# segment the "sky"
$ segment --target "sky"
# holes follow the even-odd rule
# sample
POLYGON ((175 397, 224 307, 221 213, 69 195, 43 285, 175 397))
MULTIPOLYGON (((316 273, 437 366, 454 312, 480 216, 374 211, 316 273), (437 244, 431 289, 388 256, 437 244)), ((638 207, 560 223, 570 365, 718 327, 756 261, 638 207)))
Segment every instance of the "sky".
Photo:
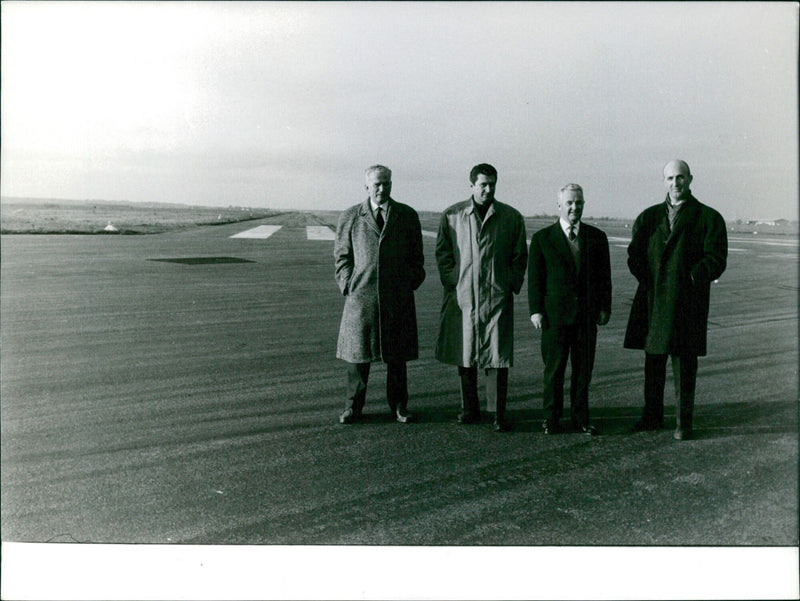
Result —
POLYGON ((339 210, 364 200, 364 168, 379 162, 393 169, 393 197, 420 210, 439 211, 470 196, 469 169, 487 161, 500 171, 496 196, 526 215, 555 214, 558 189, 570 181, 584 186, 587 216, 632 217, 663 198, 662 167, 669 159, 684 158, 693 170, 693 194, 729 219, 798 219, 798 8, 795 3, 405 2, 242 2, 22 2, 2 1, 2 137, 0 187, 3 196, 339 210))

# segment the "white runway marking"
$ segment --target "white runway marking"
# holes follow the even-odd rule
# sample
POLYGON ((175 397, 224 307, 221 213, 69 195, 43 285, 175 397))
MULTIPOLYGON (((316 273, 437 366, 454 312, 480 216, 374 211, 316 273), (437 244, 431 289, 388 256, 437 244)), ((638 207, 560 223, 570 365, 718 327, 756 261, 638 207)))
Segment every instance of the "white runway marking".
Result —
POLYGON ((335 232, 326 226, 306 226, 307 240, 335 240, 335 232))
POLYGON ((234 238, 263 239, 268 238, 276 232, 281 229, 282 226, 276 225, 263 225, 239 233, 229 237, 234 238))
POLYGON ((771 246, 795 247, 799 246, 797 241, 788 241, 769 239, 744 238, 736 237, 730 237, 729 240, 741 243, 760 244, 771 246))

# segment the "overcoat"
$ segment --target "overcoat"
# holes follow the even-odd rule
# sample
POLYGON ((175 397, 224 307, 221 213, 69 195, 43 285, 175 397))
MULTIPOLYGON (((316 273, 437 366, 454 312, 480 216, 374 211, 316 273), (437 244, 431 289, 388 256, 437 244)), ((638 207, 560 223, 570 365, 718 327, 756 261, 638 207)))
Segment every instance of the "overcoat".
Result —
POLYGON ((577 233, 580 246, 580 269, 576 264, 569 247, 569 243, 558 221, 538 231, 532 236, 528 265, 528 298, 530 315, 540 313, 545 316, 549 325, 559 326, 576 324, 579 319, 589 324, 596 324, 601 311, 611 313, 611 299, 612 291, 609 248, 606 234, 599 229, 582 222, 577 233))
POLYGON ((440 362, 465 367, 504 368, 513 366, 513 315, 514 295, 520 292, 524 279, 527 261, 527 249, 525 225, 521 214, 511 206, 494 200, 481 222, 471 198, 447 208, 441 217, 436 244, 436 259, 444 292, 435 355, 440 362))
POLYGON ((380 361, 410 360, 418 358, 418 340, 414 293, 425 278, 421 228, 418 215, 413 208, 390 199, 388 213, 383 230, 379 229, 367 200, 342 212, 338 223, 334 247, 335 277, 345 300, 337 347, 337 357, 352 363, 360 363, 380 361))
POLYGON ((631 242, 628 248, 628 267, 639 283, 630 313, 624 343, 624 348, 643 349, 648 353, 704 356, 707 351, 707 326, 711 282, 720 277, 726 267, 728 247, 725 221, 719 213, 691 196, 679 211, 674 227, 670 230, 666 201, 643 210, 634 223, 631 242))

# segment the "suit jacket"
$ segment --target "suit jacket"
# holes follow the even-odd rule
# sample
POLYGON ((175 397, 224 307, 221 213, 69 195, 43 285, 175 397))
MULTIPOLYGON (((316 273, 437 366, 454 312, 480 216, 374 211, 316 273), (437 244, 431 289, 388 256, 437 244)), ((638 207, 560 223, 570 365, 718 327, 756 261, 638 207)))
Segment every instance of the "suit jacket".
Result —
POLYGON ((418 340, 414 293, 425 278, 421 228, 418 216, 413 208, 390 199, 388 213, 383 230, 379 229, 367 200, 343 212, 339 218, 334 246, 335 278, 345 299, 337 347, 337 357, 352 363, 395 360, 409 360, 418 358, 418 340))
POLYGON ((561 227, 560 222, 537 231, 531 241, 528 264, 528 297, 530 314, 541 313, 545 315, 548 325, 560 326, 578 323, 595 324, 601 310, 610 313, 612 288, 608 239, 605 233, 599 229, 582 222, 579 229, 578 237, 580 248, 579 269, 575 263, 568 240, 561 227))
POLYGON ((710 295, 710 284, 722 274, 726 267, 727 255, 727 233, 724 219, 717 211, 701 203, 692 195, 679 212, 674 227, 670 230, 665 202, 652 206, 641 213, 634 223, 631 242, 628 248, 628 267, 639 282, 627 326, 624 344, 626 348, 642 349, 653 354, 685 354, 703 356, 707 351, 707 323, 710 295))

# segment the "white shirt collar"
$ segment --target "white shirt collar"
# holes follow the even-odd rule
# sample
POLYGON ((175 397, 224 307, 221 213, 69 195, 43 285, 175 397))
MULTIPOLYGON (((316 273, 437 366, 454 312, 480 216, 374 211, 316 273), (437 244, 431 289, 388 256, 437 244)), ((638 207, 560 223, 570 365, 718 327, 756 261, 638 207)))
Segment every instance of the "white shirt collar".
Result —
POLYGON ((388 200, 380 205, 372 201, 371 197, 370 199, 370 203, 373 214, 377 213, 376 212, 379 207, 385 212, 383 213, 388 213, 389 205, 389 204, 388 200))
POLYGON ((578 236, 580 229, 580 221, 573 226, 570 222, 562 218, 559 218, 559 222, 563 231, 564 231, 565 235, 569 236, 569 229, 574 226, 575 233, 578 236))

